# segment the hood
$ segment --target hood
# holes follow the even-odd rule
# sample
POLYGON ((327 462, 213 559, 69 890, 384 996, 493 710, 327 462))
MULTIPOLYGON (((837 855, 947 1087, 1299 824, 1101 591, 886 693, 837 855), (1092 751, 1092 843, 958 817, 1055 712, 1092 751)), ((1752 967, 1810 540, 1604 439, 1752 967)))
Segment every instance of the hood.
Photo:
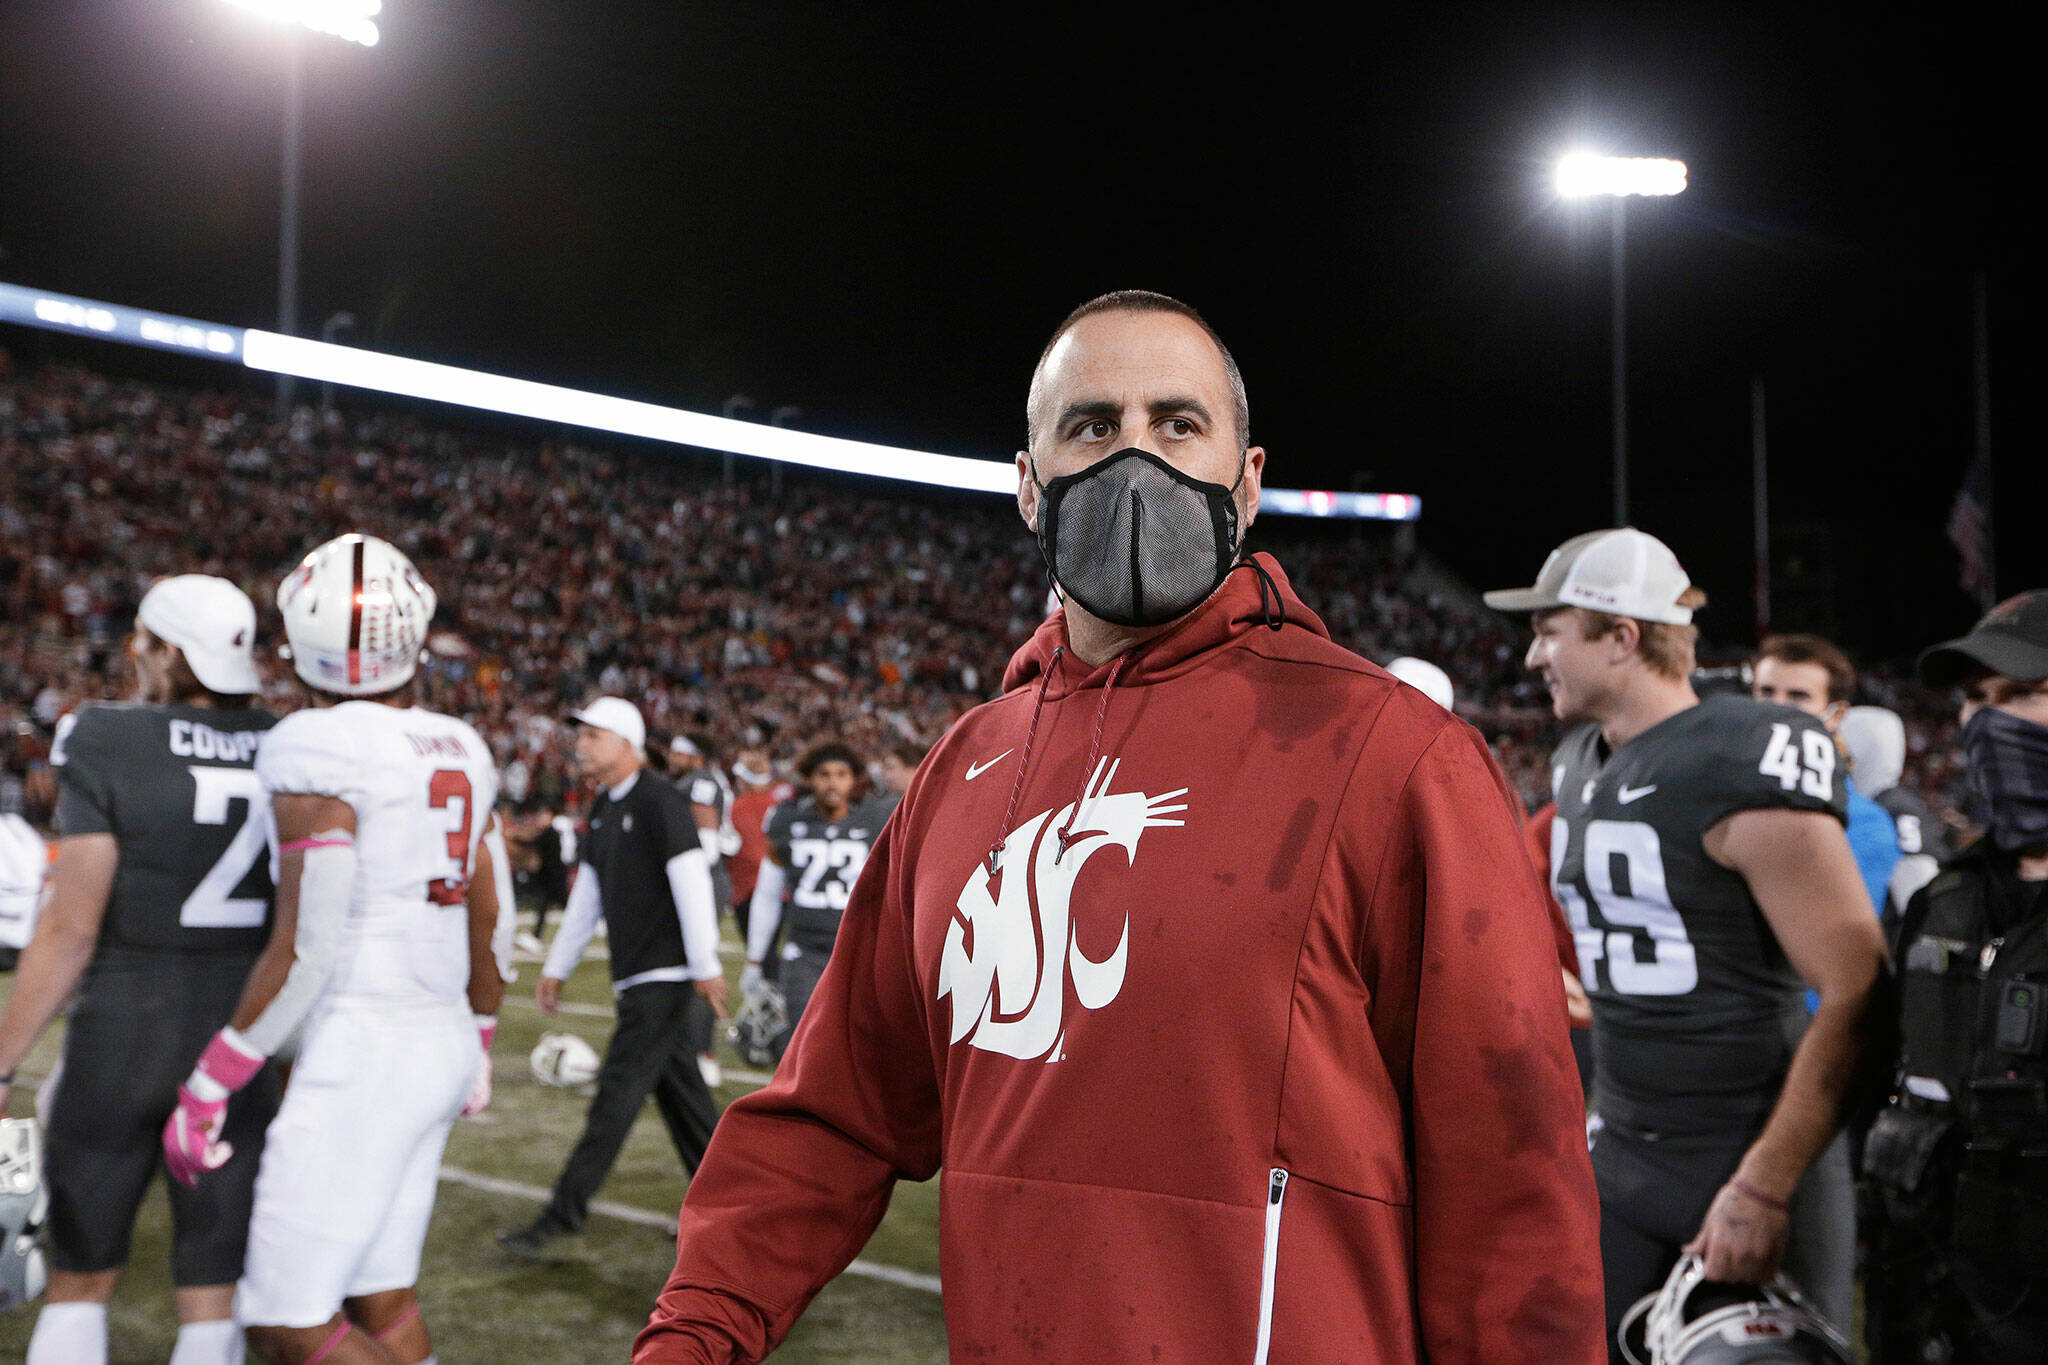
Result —
POLYGON ((1839 738, 1850 757, 1853 776, 1858 789, 1873 798, 1899 785, 1906 753, 1906 738, 1901 718, 1889 709, 1875 706, 1851 706, 1840 725, 1839 738))
MULTIPOLYGON (((1190 614, 1126 654, 1118 686, 1140 686, 1178 675, 1242 636, 1279 627, 1283 631, 1303 630, 1327 641, 1329 633, 1322 621, 1299 600, 1282 568, 1269 553, 1249 555, 1233 567, 1218 590, 1190 614)), ((1010 660, 1002 682, 1006 693, 1045 678, 1048 700, 1100 683, 1114 660, 1094 668, 1076 659, 1069 644, 1063 608, 1050 615, 1010 660)))

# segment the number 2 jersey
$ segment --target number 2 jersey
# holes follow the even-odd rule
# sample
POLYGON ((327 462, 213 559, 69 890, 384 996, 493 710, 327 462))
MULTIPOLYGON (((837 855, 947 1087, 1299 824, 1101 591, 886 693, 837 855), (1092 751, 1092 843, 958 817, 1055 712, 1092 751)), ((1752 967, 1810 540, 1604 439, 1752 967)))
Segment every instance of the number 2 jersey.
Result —
POLYGON ((1818 811, 1845 821, 1846 801, 1835 740, 1818 721, 1796 710, 1734 696, 1718 696, 1682 711, 1609 752, 1596 724, 1569 734, 1552 761, 1557 814, 1551 833, 1551 885, 1572 926, 1582 980, 1592 1000, 1597 1107, 1605 1122, 1660 1135, 1754 1133, 1774 1103, 1806 1019, 1802 986, 1741 875, 1709 858, 1702 840, 1712 826, 1742 810, 1773 808, 1818 811))
POLYGON ((257 774, 270 795, 316 794, 344 801, 354 809, 356 868, 342 953, 326 989, 330 995, 431 997, 452 1002, 463 1000, 470 975, 466 888, 497 794, 496 771, 489 748, 469 724, 416 707, 400 708, 373 701, 349 701, 290 714, 271 731, 258 757, 257 774))
POLYGON ((854 804, 842 819, 827 822, 812 797, 806 795, 775 806, 763 827, 774 859, 787 870, 783 926, 788 941, 806 952, 829 954, 835 941, 839 922, 867 856, 893 808, 893 801, 872 795, 854 804))
POLYGON ((246 967, 267 941, 272 901, 272 873, 265 856, 269 808, 253 766, 260 746, 277 720, 268 711, 178 704, 86 703, 61 723, 51 757, 59 777, 59 835, 111 834, 118 842, 118 862, 99 934, 96 963, 106 965, 156 954, 215 954, 246 967))

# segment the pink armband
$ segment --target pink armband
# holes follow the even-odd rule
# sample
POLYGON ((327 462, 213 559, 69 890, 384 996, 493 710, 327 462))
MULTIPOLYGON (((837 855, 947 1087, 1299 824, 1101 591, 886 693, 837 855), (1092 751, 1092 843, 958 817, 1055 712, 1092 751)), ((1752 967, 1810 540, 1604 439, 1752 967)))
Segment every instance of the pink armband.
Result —
POLYGON ((293 852, 325 847, 353 847, 352 839, 316 836, 283 843, 280 847, 280 852, 293 852))

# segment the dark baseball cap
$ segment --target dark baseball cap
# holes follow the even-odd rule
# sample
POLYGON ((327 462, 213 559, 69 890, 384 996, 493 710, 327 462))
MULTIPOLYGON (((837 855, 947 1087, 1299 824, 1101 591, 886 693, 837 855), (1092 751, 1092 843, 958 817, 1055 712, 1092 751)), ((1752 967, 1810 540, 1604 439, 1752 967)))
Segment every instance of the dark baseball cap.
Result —
POLYGON ((1929 648, 1918 657, 1918 671, 1923 683, 1937 687, 1952 686, 1971 674, 1983 669, 2028 685, 2048 680, 2048 589, 2037 589, 2010 598, 1990 610, 1967 635, 1929 648))

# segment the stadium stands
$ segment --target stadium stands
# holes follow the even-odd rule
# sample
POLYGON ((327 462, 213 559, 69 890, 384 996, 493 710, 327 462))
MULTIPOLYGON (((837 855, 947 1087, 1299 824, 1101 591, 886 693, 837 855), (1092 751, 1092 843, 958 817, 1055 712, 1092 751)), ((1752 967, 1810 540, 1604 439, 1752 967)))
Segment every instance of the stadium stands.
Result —
MULTIPOLYGON (((272 423, 267 405, 216 391, 189 392, 62 367, 11 377, 0 352, 0 756, 32 815, 52 797, 40 760, 51 724, 77 701, 124 691, 123 640, 142 590, 158 574, 204 570, 241 581, 265 609, 265 640, 282 640, 271 602, 277 580, 308 547, 346 529, 370 530, 403 546, 444 593, 425 690, 428 705, 472 718, 494 745, 513 801, 560 803, 574 783, 556 718, 595 688, 638 698, 656 730, 705 730, 728 744, 765 742, 784 760, 813 737, 836 733, 869 752, 905 739, 933 741, 957 714, 996 691, 1005 661, 1038 621, 1047 586, 1038 552, 1007 502, 980 496, 853 490, 829 479, 789 478, 773 499, 764 480, 722 484, 708 464, 531 442, 390 413, 296 411, 289 425, 272 423)), ((1460 712, 1483 729, 1526 801, 1547 798, 1546 760, 1555 735, 1541 686, 1521 670, 1522 641, 1509 621, 1420 582, 1389 538, 1267 520, 1256 531, 1343 644, 1376 661, 1410 653, 1439 662, 1457 682, 1460 712)), ((1943 811, 1958 771, 1944 705, 1884 668, 1870 671, 1866 691, 1908 718, 1910 772, 1943 811)), ((295 705, 286 669, 276 668, 274 707, 295 705)))

